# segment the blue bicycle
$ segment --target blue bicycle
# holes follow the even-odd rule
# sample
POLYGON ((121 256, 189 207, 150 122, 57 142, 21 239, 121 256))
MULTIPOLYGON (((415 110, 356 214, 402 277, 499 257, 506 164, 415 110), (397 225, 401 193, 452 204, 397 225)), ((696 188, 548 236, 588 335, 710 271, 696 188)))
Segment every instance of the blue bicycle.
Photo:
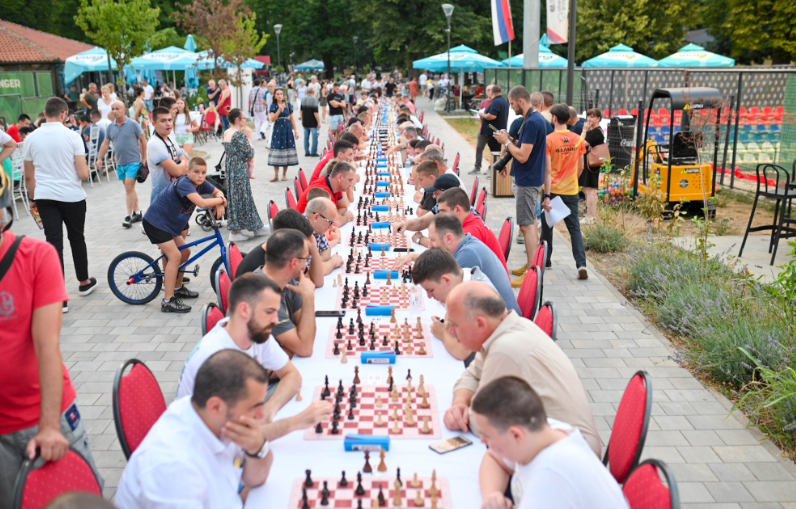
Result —
MULTIPOLYGON (((161 268, 165 254, 155 259, 145 253, 134 251, 130 251, 118 255, 111 263, 108 270, 107 278, 111 290, 116 297, 129 304, 140 305, 148 303, 157 297, 161 290, 163 283, 164 274, 161 268)), ((179 271, 197 277, 199 273, 199 264, 192 270, 187 269, 189 265, 215 247, 219 247, 220 255, 213 264, 210 273, 211 285, 215 291, 215 276, 222 263, 228 275, 230 271, 226 245, 219 230, 220 224, 213 215, 214 209, 204 209, 196 218, 196 222, 206 229, 213 229, 213 235, 203 238, 180 247, 180 251, 201 244, 210 243, 181 266, 179 271)))

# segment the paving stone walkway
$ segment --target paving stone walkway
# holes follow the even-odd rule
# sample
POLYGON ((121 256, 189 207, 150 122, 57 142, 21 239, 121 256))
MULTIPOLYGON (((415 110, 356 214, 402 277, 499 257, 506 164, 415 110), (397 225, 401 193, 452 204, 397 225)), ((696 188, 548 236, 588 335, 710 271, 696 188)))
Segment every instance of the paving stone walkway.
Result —
MULTIPOLYGON (((652 375, 654 394, 653 416, 643 458, 657 457, 671 465, 677 477, 684 509, 796 509, 796 467, 757 431, 746 429, 743 417, 727 416, 732 405, 720 395, 705 387, 674 360, 673 347, 598 273, 591 268, 589 281, 578 281, 567 242, 557 234, 552 268, 546 271, 544 297, 555 302, 560 322, 558 343, 572 359, 588 393, 603 440, 607 443, 618 403, 628 380, 640 368, 652 375)), ((161 314, 158 301, 142 306, 128 306, 112 296, 105 279, 110 260, 123 251, 138 250, 154 255, 156 251, 137 226, 123 230, 124 196, 123 186, 111 176, 111 181, 89 188, 86 232, 91 273, 100 281, 100 288, 87 298, 77 297, 77 284, 67 243, 65 250, 67 286, 73 298, 62 329, 61 347, 78 393, 79 406, 90 436, 91 448, 105 481, 105 496, 112 497, 126 463, 117 440, 112 416, 111 393, 115 371, 127 358, 143 359, 155 374, 168 400, 172 401, 184 361, 200 338, 199 309, 205 302, 216 300, 207 276, 216 253, 201 259, 202 273, 189 285, 201 294, 191 313, 182 316, 161 314)), ((464 181, 472 186, 472 176, 464 175, 474 164, 474 149, 433 110, 426 100, 419 102, 431 131, 444 141, 449 162, 459 151, 464 181)), ((270 198, 283 208, 286 182, 269 183, 273 170, 265 165, 267 153, 261 142, 256 147, 257 180, 253 181, 254 198, 263 219, 270 198)), ((489 197, 489 224, 496 233, 507 216, 515 216, 513 199, 489 197)), ((43 238, 30 217, 25 216, 13 226, 17 233, 43 238)), ((215 141, 198 149, 207 152, 211 168, 218 160, 222 151, 220 144, 215 141)), ((525 248, 514 243, 509 263, 512 268, 523 264, 525 248)), ((142 206, 148 205, 150 184, 138 185, 142 206)), ((306 159, 299 148, 301 167, 311 172, 318 159, 306 159)), ((200 228, 194 227, 191 241, 204 235, 200 228)), ((240 243, 244 252, 259 241, 240 243)), ((297 169, 290 170, 290 187, 297 169)))

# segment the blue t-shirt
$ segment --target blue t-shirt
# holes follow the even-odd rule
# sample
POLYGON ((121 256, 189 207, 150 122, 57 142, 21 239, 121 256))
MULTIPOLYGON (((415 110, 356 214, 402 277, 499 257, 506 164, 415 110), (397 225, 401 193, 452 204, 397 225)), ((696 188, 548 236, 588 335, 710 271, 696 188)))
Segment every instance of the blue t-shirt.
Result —
POLYGON ((522 315, 520 310, 505 267, 495 253, 491 250, 480 240, 467 233, 454 254, 456 260, 460 267, 472 268, 477 267, 488 277, 504 301, 508 310, 513 310, 522 315))
POLYGON ((501 95, 492 100, 485 113, 491 115, 495 115, 496 119, 489 121, 482 122, 481 128, 479 134, 491 137, 492 130, 489 127, 490 124, 500 130, 506 129, 507 128, 510 106, 508 101, 501 95))
POLYGON ((196 188, 187 176, 182 176, 162 191, 151 204, 145 215, 145 219, 154 226, 175 236, 181 235, 196 206, 186 197, 191 194, 212 194, 216 188, 207 181, 196 188))
POLYGON ((515 157, 513 167, 516 185, 526 187, 535 187, 543 185, 545 177, 547 124, 550 125, 538 111, 533 111, 527 119, 520 135, 519 142, 520 147, 525 144, 532 144, 533 148, 529 158, 524 163, 520 163, 515 157))

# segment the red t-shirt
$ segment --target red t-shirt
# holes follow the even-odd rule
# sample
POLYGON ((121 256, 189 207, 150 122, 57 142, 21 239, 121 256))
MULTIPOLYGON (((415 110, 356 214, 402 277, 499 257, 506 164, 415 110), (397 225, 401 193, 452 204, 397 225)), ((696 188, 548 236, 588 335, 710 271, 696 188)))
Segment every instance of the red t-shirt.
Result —
POLYGON ((321 188, 327 191, 331 196, 331 201, 336 205, 339 199, 343 198, 343 193, 339 193, 335 194, 332 189, 328 177, 322 177, 311 183, 301 196, 297 204, 296 210, 304 214, 308 201, 308 195, 310 190, 314 188, 321 188))
MULTIPOLYGON (((51 244, 27 236, 20 244, 12 265, 0 284, 0 435, 10 434, 39 425, 41 399, 38 366, 31 330, 33 311, 53 303, 67 301, 68 297, 57 252, 51 244)), ((63 370, 64 379, 61 413, 74 403, 76 393, 65 364, 63 370)), ((0 260, 6 254, 16 239, 16 235, 7 230, 3 235, 3 243, 0 249, 0 260)))
POLYGON ((310 180, 310 185, 314 182, 319 179, 322 171, 328 163, 332 160, 333 156, 333 151, 328 150, 325 156, 321 159, 319 163, 314 170, 312 176, 310 180))
POLYGON ((13 124, 6 132, 15 142, 20 143, 22 142, 21 138, 18 131, 19 130, 19 126, 17 124, 13 124))
POLYGON ((469 233, 475 238, 480 240, 491 250, 495 253, 508 273, 508 267, 502 250, 495 235, 483 221, 483 220, 471 212, 465 219, 463 223, 463 229, 465 234, 469 233))

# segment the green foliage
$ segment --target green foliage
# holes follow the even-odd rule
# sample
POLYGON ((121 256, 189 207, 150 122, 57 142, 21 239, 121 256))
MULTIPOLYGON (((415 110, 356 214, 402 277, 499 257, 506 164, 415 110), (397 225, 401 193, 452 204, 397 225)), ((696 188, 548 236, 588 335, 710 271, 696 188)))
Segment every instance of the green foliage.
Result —
POLYGON ((782 266, 782 270, 774 281, 771 286, 771 293, 776 297, 780 299, 787 304, 791 305, 796 304, 796 242, 788 242, 793 249, 790 255, 791 259, 786 264, 782 266))
POLYGON ((661 188, 661 177, 654 175, 649 180, 646 193, 639 193, 635 201, 636 207, 641 216, 650 221, 657 221, 661 218, 666 206, 666 194, 661 188))
POLYGON ((617 223, 616 213, 607 208, 600 208, 600 220, 593 225, 582 229, 585 248, 587 250, 599 253, 608 253, 620 251, 626 248, 628 241, 623 230, 617 223))

